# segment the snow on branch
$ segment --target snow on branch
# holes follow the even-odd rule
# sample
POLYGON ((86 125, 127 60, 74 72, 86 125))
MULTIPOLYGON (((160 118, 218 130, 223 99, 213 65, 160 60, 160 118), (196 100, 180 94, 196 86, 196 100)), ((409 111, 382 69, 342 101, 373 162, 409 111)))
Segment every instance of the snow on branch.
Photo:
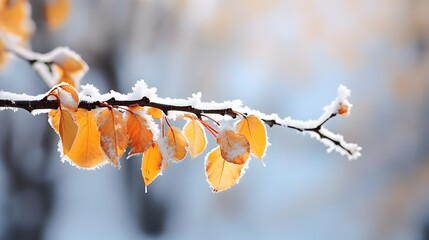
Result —
MULTIPOLYGON (((66 82, 75 87, 78 87, 82 78, 89 69, 88 65, 86 63, 80 56, 80 55, 66 47, 58 47, 49 52, 44 54, 33 51, 29 49, 23 48, 12 41, 4 41, 6 50, 11 53, 16 57, 28 62, 45 83, 47 87, 52 87, 62 82, 66 82)), ((0 36, 0 40, 2 40, 1 35, 0 36)))
MULTIPOLYGON (((350 90, 341 84, 338 89, 338 97, 323 109, 325 110, 318 120, 314 120, 304 121, 294 120, 289 117, 281 119, 277 114, 265 114, 241 105, 241 101, 227 101, 222 103, 206 102, 201 102, 201 93, 193 94, 191 98, 183 99, 159 98, 156 93, 156 88, 149 88, 143 80, 136 83, 131 93, 127 94, 122 94, 112 91, 106 94, 99 94, 98 89, 91 85, 82 86, 82 90, 79 94, 80 100, 78 104, 78 108, 89 110, 111 106, 115 108, 135 106, 148 107, 159 109, 164 113, 167 118, 175 119, 178 113, 188 113, 193 114, 199 119, 210 119, 216 122, 224 120, 228 120, 235 119, 238 115, 243 116, 254 115, 261 119, 265 124, 271 127, 276 126, 281 126, 293 129, 303 133, 306 133, 324 143, 328 148, 328 152, 335 150, 341 154, 345 154, 350 159, 357 159, 361 154, 361 148, 356 144, 346 142, 342 135, 333 133, 324 127, 325 123, 334 117, 340 115, 348 115, 352 106, 347 99, 350 95, 350 90)), ((58 109, 58 101, 48 94, 36 96, 21 95, 0 91, 0 109, 15 109, 20 108, 34 113, 47 112, 52 109, 58 109)))

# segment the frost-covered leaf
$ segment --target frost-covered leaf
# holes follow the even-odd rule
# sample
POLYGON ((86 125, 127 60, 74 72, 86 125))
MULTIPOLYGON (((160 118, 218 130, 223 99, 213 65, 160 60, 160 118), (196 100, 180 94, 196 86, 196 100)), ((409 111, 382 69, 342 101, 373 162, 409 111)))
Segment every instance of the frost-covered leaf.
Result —
POLYGON ((127 126, 123 119, 122 114, 118 110, 114 109, 105 109, 98 115, 97 122, 98 128, 100 132, 101 136, 101 140, 100 144, 104 152, 109 159, 109 160, 115 167, 119 167, 119 160, 125 151, 128 143, 127 132, 127 126))
POLYGON ((68 84, 64 83, 59 85, 56 88, 57 92, 50 95, 56 95, 59 102, 60 108, 65 108, 71 111, 75 111, 77 109, 79 102, 79 96, 75 88, 68 84))
POLYGON ((55 110, 51 110, 48 115, 48 121, 51 126, 57 134, 59 134, 59 130, 60 120, 61 116, 60 111, 59 109, 53 109, 55 110))
POLYGON ((237 164, 231 163, 227 161, 222 157, 220 148, 217 147, 207 154, 205 162, 205 168, 207 179, 214 192, 219 192, 230 188, 238 182, 242 175, 244 171, 246 164, 237 164))
POLYGON ((179 128, 173 126, 172 125, 166 135, 167 141, 168 146, 169 146, 173 149, 174 155, 173 157, 178 161, 182 160, 186 155, 187 150, 185 149, 188 145, 187 141, 185 137, 182 133, 179 128))
POLYGON ((147 149, 142 158, 141 168, 142 174, 144 181, 146 187, 158 176, 161 171, 162 162, 163 158, 161 152, 157 143, 153 142, 151 146, 147 149))
POLYGON ((129 143, 130 149, 129 155, 140 154, 145 152, 152 144, 154 135, 150 129, 146 118, 143 116, 137 113, 140 106, 135 108, 129 108, 130 112, 126 112, 127 120, 127 132, 129 143))
POLYGON ((78 127, 75 120, 74 115, 79 103, 79 97, 77 92, 74 87, 67 84, 62 84, 52 89, 49 94, 55 96, 59 102, 59 108, 55 110, 50 111, 49 116, 51 125, 58 134, 59 134, 62 148, 62 154, 64 155, 68 154, 72 147, 76 138, 78 130, 78 127))
POLYGON ((248 160, 250 153, 250 146, 248 141, 244 135, 235 132, 231 130, 225 129, 227 130, 220 131, 217 138, 217 143, 219 144, 222 157, 227 161, 231 163, 238 164, 244 164, 248 160))
POLYGON ((78 59, 71 56, 65 56, 61 58, 58 57, 55 61, 54 63, 64 71, 70 73, 74 73, 80 71, 82 71, 84 68, 84 64, 81 59, 78 59))
POLYGON ((348 116, 349 114, 349 106, 348 104, 340 103, 340 105, 338 109, 338 114, 342 115, 343 116, 348 116))
POLYGON ((49 121, 54 130, 59 134, 63 153, 61 154, 66 155, 72 147, 76 137, 78 131, 78 127, 72 114, 69 110, 65 109, 58 109, 50 111, 49 115, 50 121, 49 121))
POLYGON ((61 83, 67 83, 76 88, 78 88, 80 84, 80 81, 85 74, 89 68, 85 61, 80 57, 80 55, 66 47, 58 47, 45 54, 38 54, 30 57, 33 59, 37 60, 33 65, 33 67, 39 75, 40 75, 47 85, 51 87, 61 83), (44 64, 46 63, 52 63, 50 64, 44 64))
POLYGON ((146 109, 146 113, 152 116, 153 119, 159 119, 163 117, 164 116, 164 112, 160 109, 152 107, 145 107, 146 109))
POLYGON ((183 129, 183 133, 186 137, 188 139, 189 145, 188 151, 192 159, 193 158, 194 158, 203 152, 206 147, 207 143, 207 141, 205 133, 200 122, 199 122, 194 118, 192 118, 188 120, 183 129))
POLYGON ((70 10, 69 1, 67 0, 45 0, 44 11, 44 17, 47 24, 51 29, 56 29, 60 27, 65 21, 67 18, 69 14, 69 8, 70 10))
POLYGON ((53 96, 57 99, 59 107, 63 109, 67 109, 71 111, 75 111, 78 107, 79 103, 79 96, 75 88, 72 86, 66 83, 62 83, 58 85, 57 85, 50 90, 48 94, 49 96, 53 96))
POLYGON ((12 34, 20 39, 19 44, 25 44, 29 38, 33 30, 33 23, 31 19, 31 8, 29 4, 26 0, 13 0, 15 1, 8 0, 0 1, 1 6, 0 9, 0 32, 12 34))
POLYGON ((158 119, 162 118, 164 114, 163 111, 157 108, 151 107, 145 107, 145 112, 150 115, 151 115, 153 119, 158 119))
POLYGON ((266 129, 264 124, 259 118, 254 115, 249 116, 245 117, 240 121, 238 122, 237 127, 237 131, 246 137, 250 145, 251 150, 254 155, 260 159, 262 159, 264 155, 266 148, 267 144, 267 140, 266 129))
POLYGON ((88 68, 86 62, 82 60, 80 56, 71 52, 65 51, 64 53, 60 53, 56 55, 53 59, 53 64, 52 66, 53 70, 57 72, 58 78, 57 83, 67 83, 72 86, 77 87, 79 82, 81 78, 88 68))
POLYGON ((0 68, 6 63, 6 59, 7 59, 5 46, 2 40, 0 38, 0 68))
POLYGON ((105 159, 103 151, 100 145, 101 135, 98 129, 96 120, 94 112, 82 109, 78 109, 74 114, 75 119, 78 127, 77 135, 73 144, 69 152, 65 155, 76 165, 83 168, 94 168, 104 163, 105 159))

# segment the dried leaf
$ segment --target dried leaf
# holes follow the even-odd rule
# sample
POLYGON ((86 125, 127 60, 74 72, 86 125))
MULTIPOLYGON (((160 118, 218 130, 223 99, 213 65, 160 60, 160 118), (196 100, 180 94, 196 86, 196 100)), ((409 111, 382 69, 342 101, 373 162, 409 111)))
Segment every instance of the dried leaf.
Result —
POLYGON ((76 89, 72 86, 68 84, 62 84, 57 87, 58 91, 58 95, 60 103, 61 108, 68 108, 69 110, 73 110, 73 111, 77 109, 79 102, 79 96, 76 89))
POLYGON ((80 79, 87 69, 86 63, 81 59, 76 56, 60 56, 53 60, 52 70, 56 72, 58 77, 57 84, 63 83, 67 83, 75 88, 80 79))
POLYGON ((45 0, 44 11, 44 17, 47 24, 51 29, 56 29, 60 27, 65 21, 67 18, 69 14, 70 7, 69 2, 68 0, 45 0))
POLYGON ((31 34, 32 30, 32 26, 31 13, 29 3, 25 0, 16 0, 12 1, 10 0, 4 2, 2 7, 0 7, 0 31, 8 33, 12 33, 12 34, 21 38, 20 44, 24 44, 29 38, 31 34))
POLYGON ((2 42, 0 38, 0 68, 6 63, 6 59, 7 59, 5 46, 3 42, 3 40, 2 42))
POLYGON ((164 114, 163 111, 157 108, 151 107, 145 107, 146 113, 152 116, 153 119, 158 119, 162 118, 164 114))
POLYGON ((69 76, 71 75, 65 74, 61 71, 63 70, 57 70, 60 72, 59 76, 60 76, 57 82, 58 83, 65 83, 69 84, 73 86, 76 86, 76 84, 75 80, 71 77, 69 76))
POLYGON ((122 114, 118 110, 114 109, 104 109, 99 115, 97 119, 97 123, 101 136, 101 146, 104 152, 111 162, 115 167, 119 167, 119 160, 125 151, 128 143, 127 132, 127 128, 126 124, 123 119, 122 114))
POLYGON ((192 158, 194 158, 203 152, 206 147, 207 143, 207 141, 205 133, 200 122, 198 122, 195 118, 191 118, 185 125, 183 129, 183 133, 186 137, 188 140, 189 144, 189 148, 188 150, 191 157, 192 158))
POLYGON ((101 137, 100 133, 97 126, 97 123, 94 112, 82 109, 78 109, 74 114, 75 120, 78 126, 78 130, 77 135, 73 144, 69 152, 65 155, 75 164, 80 167, 85 168, 93 168, 98 166, 104 163, 105 159, 103 151, 100 145, 101 137))
POLYGON ((65 109, 69 110, 73 112, 78 108, 79 102, 79 96, 75 88, 69 84, 63 83, 54 87, 49 93, 50 96, 55 96, 59 102, 59 108, 61 109, 65 109))
POLYGON ((172 125, 166 135, 167 139, 167 144, 171 147, 173 148, 174 156, 174 158, 178 161, 182 160, 186 155, 187 150, 185 149, 188 145, 187 141, 185 137, 182 133, 179 128, 173 126, 172 125))
POLYGON ((142 174, 144 181, 146 187, 158 176, 161 170, 162 162, 163 158, 161 152, 157 143, 153 142, 152 144, 143 155, 141 166, 142 174))
POLYGON ((129 155, 144 153, 152 144, 153 140, 153 134, 149 127, 149 126, 145 117, 140 115, 136 113, 140 107, 136 109, 129 108, 131 112, 127 112, 128 119, 127 122, 127 132, 128 136, 129 144, 131 148, 129 155))
POLYGON ((222 157, 227 161, 236 164, 244 164, 248 160, 250 153, 250 146, 248 141, 245 136, 242 135, 231 130, 224 130, 218 133, 217 143, 219 144, 222 157))
POLYGON ((59 133, 60 115, 60 110, 58 109, 54 109, 56 110, 51 110, 48 115, 48 121, 51 126, 58 135, 59 133))
POLYGON ((237 131, 246 137, 250 145, 251 150, 254 155, 260 159, 262 159, 264 155, 267 145, 267 140, 266 129, 264 124, 259 118, 254 115, 249 116, 245 117, 237 124, 237 131))
POLYGON ((340 114, 342 116, 348 116, 350 112, 349 109, 349 105, 347 104, 341 103, 338 109, 338 114, 340 114))
POLYGON ((75 122, 75 120, 71 112, 64 110, 58 109, 50 111, 49 116, 51 125, 58 134, 59 134, 62 147, 63 154, 65 155, 69 152, 72 147, 76 137, 78 131, 78 127, 75 122))
POLYGON ((82 59, 75 58, 72 56, 65 56, 61 58, 59 58, 54 60, 54 63, 65 72, 70 73, 75 73, 84 70, 85 66, 85 64, 82 59))
POLYGON ((227 161, 223 158, 221 154, 220 147, 217 147, 208 153, 206 157, 205 168, 207 179, 214 192, 219 192, 230 188, 239 181, 244 171, 246 164, 241 164, 243 165, 231 163, 227 161))

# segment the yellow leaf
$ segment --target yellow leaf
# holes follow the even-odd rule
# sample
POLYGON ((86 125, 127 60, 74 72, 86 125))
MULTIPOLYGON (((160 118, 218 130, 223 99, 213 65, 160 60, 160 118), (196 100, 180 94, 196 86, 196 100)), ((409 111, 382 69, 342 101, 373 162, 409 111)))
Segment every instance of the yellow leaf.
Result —
POLYGON ((52 29, 56 29, 58 28, 64 23, 68 16, 70 7, 69 4, 68 0, 46 0, 45 3, 44 10, 44 14, 45 20, 48 26, 52 29))
POLYGON ((250 145, 251 150, 254 155, 260 159, 262 159, 264 155, 266 148, 267 144, 267 140, 266 129, 264 123, 257 117, 253 115, 245 117, 237 124, 237 131, 246 137, 250 145))
POLYGON ((21 38, 19 44, 24 44, 29 38, 31 34, 32 28, 32 21, 30 15, 31 15, 30 6, 26 0, 3 0, 2 7, 0 7, 0 32, 10 33, 21 38))
POLYGON ((87 69, 87 65, 86 64, 82 59, 78 59, 72 56, 65 56, 61 58, 55 59, 54 60, 52 67, 53 71, 57 72, 58 78, 57 84, 63 83, 67 83, 75 88, 77 84, 77 81, 87 69))
POLYGON ((54 61, 55 64, 59 67, 65 72, 69 73, 73 73, 78 72, 84 70, 85 66, 86 65, 82 62, 80 62, 84 60, 74 58, 71 56, 67 56, 67 57, 59 59, 54 61))
POLYGON ((231 130, 224 130, 218 133, 217 142, 219 144, 222 157, 227 161, 236 164, 244 164, 248 160, 250 153, 250 148, 249 143, 245 136, 242 135, 231 130))
POLYGON ((54 130, 59 134, 62 145, 62 151, 65 156, 70 150, 73 144, 77 134, 78 130, 73 114, 76 110, 78 106, 79 98, 78 94, 75 88, 69 85, 65 84, 57 87, 48 94, 56 96, 59 102, 59 108, 55 110, 50 111, 49 116, 50 123, 54 130))
POLYGON ((6 62, 6 51, 3 41, 2 42, 0 38, 0 69, 6 62))
POLYGON ((63 154, 65 155, 69 152, 72 147, 76 137, 78 131, 78 127, 75 122, 73 115, 68 110, 56 109, 58 110, 53 110, 49 112, 50 121, 51 125, 58 134, 59 134, 62 147, 63 154))
POLYGON ((58 109, 54 109, 56 110, 51 110, 48 115, 49 119, 48 120, 51 126, 55 131, 58 135, 59 133, 60 112, 60 110, 58 109))
POLYGON ((60 105, 70 108, 73 110, 75 110, 78 106, 79 100, 79 96, 76 89, 72 86, 68 84, 63 84, 58 87, 58 91, 59 99, 61 104, 60 105))
POLYGON ((100 145, 101 137, 100 133, 98 129, 96 120, 94 112, 82 109, 78 109, 74 114, 75 119, 78 126, 78 130, 77 135, 73 144, 70 150, 66 155, 73 163, 80 167, 85 168, 93 168, 98 166, 104 163, 105 159, 103 151, 100 145))
POLYGON ((71 76, 67 74, 61 73, 59 79, 57 83, 59 84, 60 83, 67 83, 71 85, 72 86, 76 86, 76 82, 75 81, 71 76))
POLYGON ((184 127, 183 132, 189 142, 189 150, 188 150, 191 157, 192 158, 194 158, 203 152, 206 147, 207 143, 207 141, 206 136, 201 124, 194 118, 190 118, 192 119, 188 121, 184 127))
POLYGON ((157 108, 151 107, 145 107, 146 113, 152 116, 153 119, 158 119, 162 118, 164 114, 163 111, 157 108))
POLYGON ((147 150, 144 154, 141 165, 142 174, 144 181, 146 187, 158 176, 161 170, 162 162, 163 158, 161 152, 157 143, 153 141, 153 144, 147 150))
POLYGON ((182 133, 179 128, 173 126, 172 125, 166 135, 167 139, 167 144, 171 147, 173 148, 174 156, 174 158, 178 161, 182 160, 186 155, 186 148, 188 145, 187 141, 185 137, 182 133))
POLYGON ((128 136, 129 144, 131 148, 129 155, 144 153, 152 144, 153 140, 153 134, 148 125, 146 118, 133 111, 138 111, 139 106, 136 108, 130 108, 131 112, 127 112, 128 119, 127 122, 127 132, 128 136))
POLYGON ((63 149, 63 154, 67 154, 70 150, 76 138, 76 137, 78 130, 77 126, 73 117, 71 113, 67 110, 61 110, 61 118, 59 128, 59 132, 61 137, 63 149))
POLYGON ((99 115, 97 119, 97 123, 101 136, 101 140, 100 144, 104 152, 111 162, 115 167, 119 167, 119 158, 122 156, 126 149, 128 141, 127 134, 127 129, 121 113, 115 109, 104 109, 99 115))
POLYGON ((209 183, 213 190, 213 191, 217 192, 225 190, 231 188, 234 184, 238 183, 238 182, 242 175, 245 165, 246 164, 237 164, 231 163, 222 158, 220 147, 217 147, 208 153, 206 157, 205 168, 207 179, 209 183))
POLYGON ((73 112, 78 108, 79 102, 79 96, 75 88, 72 86, 66 83, 61 83, 63 84, 58 85, 52 89, 49 93, 50 96, 55 96, 59 102, 58 102, 60 110, 61 109, 65 109, 69 110, 73 112))

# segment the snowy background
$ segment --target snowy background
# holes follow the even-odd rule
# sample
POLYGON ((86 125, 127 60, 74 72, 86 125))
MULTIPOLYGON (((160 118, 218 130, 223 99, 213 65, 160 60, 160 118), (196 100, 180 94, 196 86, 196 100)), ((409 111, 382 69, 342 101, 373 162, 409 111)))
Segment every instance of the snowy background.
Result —
MULTIPOLYGON (((111 89, 127 93, 139 78, 156 88, 160 97, 186 98, 199 91, 203 92, 203 101, 240 99, 251 108, 303 120, 319 118, 323 107, 336 97, 336 89, 341 82, 352 90, 351 102, 355 105, 349 118, 334 118, 326 127, 363 146, 362 158, 353 162, 336 153, 327 154, 322 143, 289 129, 275 128, 268 130, 271 145, 265 158, 266 168, 257 160, 250 161, 250 167, 239 184, 226 192, 212 193, 205 179, 203 156, 172 165, 150 187, 146 195, 140 171, 140 158, 123 159, 121 171, 108 165, 96 171, 83 171, 62 163, 56 149, 57 137, 48 124, 46 115, 33 116, 24 111, 0 111, 0 239, 283 239, 424 239, 429 236, 429 63, 429 2, 424 0, 373 1, 369 0, 286 1, 274 0, 186 0, 94 1, 74 0, 68 22, 58 31, 49 31, 42 21, 41 1, 31 1, 37 30, 31 44, 35 51, 46 52, 58 46, 68 46, 80 54, 91 69, 81 82, 94 84, 103 92, 111 89)), ((25 61, 13 60, 0 73, 0 90, 39 95, 48 89, 25 61)))

